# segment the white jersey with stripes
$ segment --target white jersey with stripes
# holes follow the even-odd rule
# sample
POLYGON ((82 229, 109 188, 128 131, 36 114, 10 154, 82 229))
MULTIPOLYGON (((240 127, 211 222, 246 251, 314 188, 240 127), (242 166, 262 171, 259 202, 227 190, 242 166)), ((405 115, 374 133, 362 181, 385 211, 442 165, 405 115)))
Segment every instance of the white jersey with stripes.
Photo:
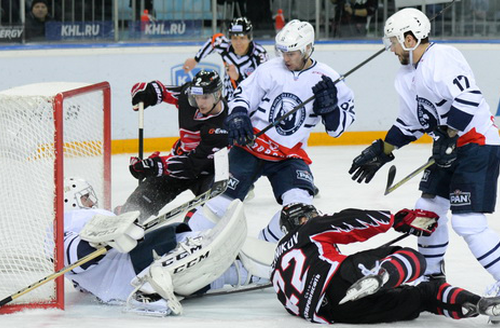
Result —
POLYGON ((386 141, 400 147, 420 137, 425 133, 432 135, 432 131, 439 125, 447 126, 459 132, 458 146, 462 146, 468 143, 476 143, 482 145, 500 145, 500 137, 488 104, 476 83, 474 75, 469 65, 460 51, 451 46, 431 43, 417 64, 403 66, 399 71, 395 81, 395 86, 400 98, 400 111, 394 126, 402 133, 398 136, 392 134, 386 141))

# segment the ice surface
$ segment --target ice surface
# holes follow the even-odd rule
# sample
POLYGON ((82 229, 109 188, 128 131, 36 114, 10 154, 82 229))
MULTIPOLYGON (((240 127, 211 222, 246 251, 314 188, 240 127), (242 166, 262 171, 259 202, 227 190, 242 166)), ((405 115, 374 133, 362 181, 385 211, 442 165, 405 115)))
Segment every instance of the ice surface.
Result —
MULTIPOLYGON (((24 312, 0 316, 0 328, 44 327, 85 328, 89 327, 124 328, 148 327, 203 328, 276 328, 319 327, 288 314, 275 297, 272 289, 220 296, 214 296, 183 301, 184 314, 178 317, 154 318, 122 313, 120 306, 108 306, 97 303, 92 297, 74 291, 70 284, 66 286, 66 310, 29 310, 24 312)), ((353 159, 366 146, 310 147, 309 152, 314 162, 312 168, 316 183, 320 190, 320 197, 315 200, 315 205, 324 212, 333 212, 349 207, 372 209, 389 209, 395 211, 407 207, 412 207, 419 195, 417 189, 419 177, 415 178, 387 196, 383 196, 389 166, 393 164, 397 166, 396 182, 425 162, 430 154, 430 145, 410 145, 396 152, 396 159, 381 169, 370 184, 358 184, 352 181, 347 173, 353 159)), ((482 294, 487 286, 495 281, 478 263, 468 249, 464 241, 450 229, 450 244, 446 258, 446 265, 448 280, 451 284, 482 294)), ((255 190, 255 198, 245 204, 245 209, 250 234, 257 235, 258 231, 267 224, 267 220, 280 208, 276 203, 267 180, 262 179, 257 182, 255 190)), ((480 317, 472 319, 454 320, 441 316, 425 313, 416 320, 389 324, 378 324, 373 327, 486 327, 487 317, 480 317)), ((113 207, 122 203, 138 183, 128 172, 128 163, 129 155, 115 155, 113 159, 113 207)), ((340 247, 345 254, 362 248, 375 247, 400 235, 392 230, 384 235, 379 235, 364 243, 340 247)), ((489 215, 490 226, 500 232, 500 223, 497 218, 498 214, 489 215)), ((188 193, 183 193, 166 210, 193 197, 188 193)), ((412 236, 398 243, 402 245, 415 246, 416 242, 412 236)), ((352 325, 335 324, 336 327, 352 327, 352 325)))

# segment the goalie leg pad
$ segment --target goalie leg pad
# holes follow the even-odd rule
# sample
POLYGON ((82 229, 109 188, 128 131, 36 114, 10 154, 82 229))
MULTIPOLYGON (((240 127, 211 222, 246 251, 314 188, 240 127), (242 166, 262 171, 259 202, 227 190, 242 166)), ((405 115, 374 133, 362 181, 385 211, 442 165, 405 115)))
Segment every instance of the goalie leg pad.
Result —
POLYGON ((171 276, 175 293, 179 295, 187 296, 192 294, 205 287, 223 274, 230 266, 234 261, 246 238, 247 232, 246 220, 243 211, 243 206, 240 200, 235 200, 231 204, 225 215, 217 224, 214 228, 194 238, 190 238, 185 242, 181 242, 176 249, 155 262, 151 266, 151 271, 164 270, 171 276))
POLYGON ((271 267, 273 261, 276 244, 251 237, 247 237, 238 255, 245 269, 252 275, 261 278, 270 279, 271 267))
POLYGON ((188 222, 190 228, 194 231, 201 231, 213 228, 224 214, 225 214, 226 210, 230 205, 233 199, 222 195, 215 198, 206 203, 204 206, 199 207, 197 211, 192 215, 188 222))

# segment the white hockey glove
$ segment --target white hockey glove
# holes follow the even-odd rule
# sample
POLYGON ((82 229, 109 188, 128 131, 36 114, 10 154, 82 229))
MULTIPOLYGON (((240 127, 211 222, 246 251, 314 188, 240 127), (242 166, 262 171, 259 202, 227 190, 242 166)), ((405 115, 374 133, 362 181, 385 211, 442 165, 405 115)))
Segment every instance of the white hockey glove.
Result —
POLYGON ((137 241, 144 237, 144 229, 138 225, 139 210, 122 214, 118 216, 108 216, 97 214, 87 223, 79 234, 81 239, 90 243, 93 247, 100 248, 108 245, 122 253, 128 253, 137 245, 137 241))

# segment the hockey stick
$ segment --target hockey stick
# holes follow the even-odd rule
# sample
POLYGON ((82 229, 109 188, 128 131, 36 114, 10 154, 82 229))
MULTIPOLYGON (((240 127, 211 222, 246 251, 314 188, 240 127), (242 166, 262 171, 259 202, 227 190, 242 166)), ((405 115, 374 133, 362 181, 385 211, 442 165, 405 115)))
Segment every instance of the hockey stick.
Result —
POLYGON ((385 243, 378 247, 385 247, 390 246, 395 243, 406 238, 407 237, 411 235, 407 233, 401 235, 396 238, 395 238, 390 241, 385 243))
POLYGON ((61 276, 77 267, 86 263, 100 256, 105 254, 112 247, 107 246, 98 249, 95 251, 80 259, 71 265, 67 266, 56 272, 43 278, 32 284, 1 300, 0 301, 0 307, 1 307, 27 293, 61 276))
MULTIPOLYGON (((138 156, 141 161, 143 159, 144 149, 144 104, 143 102, 139 102, 139 107, 138 112, 139 116, 138 125, 138 156)), ((141 184, 143 180, 139 179, 138 183, 141 184)))
MULTIPOLYGON (((228 151, 226 147, 216 152, 214 157, 215 173, 215 181, 211 189, 189 201, 177 207, 169 212, 158 217, 144 225, 145 232, 162 223, 165 223, 179 214, 203 203, 225 191, 227 187, 229 178, 228 161, 228 151)), ((0 307, 41 286, 90 261, 102 255, 106 254, 111 247, 107 246, 98 249, 84 257, 54 273, 47 276, 5 298, 0 301, 0 307)))
POLYGON ((220 296, 225 295, 245 292, 265 289, 269 288, 273 286, 271 282, 267 283, 258 285, 259 284, 254 284, 243 286, 225 289, 217 289, 211 292, 210 290, 205 293, 200 293, 189 295, 183 299, 190 299, 203 297, 220 296))
POLYGON ((208 201, 208 200, 222 194, 227 189, 229 178, 228 156, 228 152, 227 148, 223 148, 216 153, 214 159, 216 168, 214 182, 212 186, 208 191, 179 206, 164 214, 144 223, 145 230, 149 230, 157 225, 165 222, 181 213, 189 210, 208 201))
MULTIPOLYGON (((272 128, 278 125, 288 117, 296 112, 310 102, 315 99, 315 94, 307 99, 303 102, 299 104, 289 111, 280 117, 276 119, 262 130, 255 134, 254 139, 255 139, 262 135, 272 128)), ((342 81, 347 77, 360 68, 378 56, 386 50, 384 47, 349 71, 334 81, 333 82, 334 85, 342 81)))
MULTIPOLYGON (((315 95, 313 95, 280 117, 279 117, 263 129, 254 135, 254 140, 260 136, 279 124, 288 117, 293 114, 300 109, 310 102, 315 99, 315 95)), ((378 56, 382 53, 388 49, 384 47, 368 58, 343 75, 342 75, 337 79, 333 82, 334 85, 343 80, 357 70, 378 56)), ((453 0, 445 6, 429 20, 432 21, 442 14, 450 7, 451 7, 456 0, 453 0)))
POLYGON ((386 195, 390 193, 398 188, 423 171, 435 163, 435 161, 432 157, 430 160, 412 172, 400 181, 393 185, 392 184, 395 178, 396 172, 396 168, 394 165, 389 169, 388 178, 384 195, 386 195))

